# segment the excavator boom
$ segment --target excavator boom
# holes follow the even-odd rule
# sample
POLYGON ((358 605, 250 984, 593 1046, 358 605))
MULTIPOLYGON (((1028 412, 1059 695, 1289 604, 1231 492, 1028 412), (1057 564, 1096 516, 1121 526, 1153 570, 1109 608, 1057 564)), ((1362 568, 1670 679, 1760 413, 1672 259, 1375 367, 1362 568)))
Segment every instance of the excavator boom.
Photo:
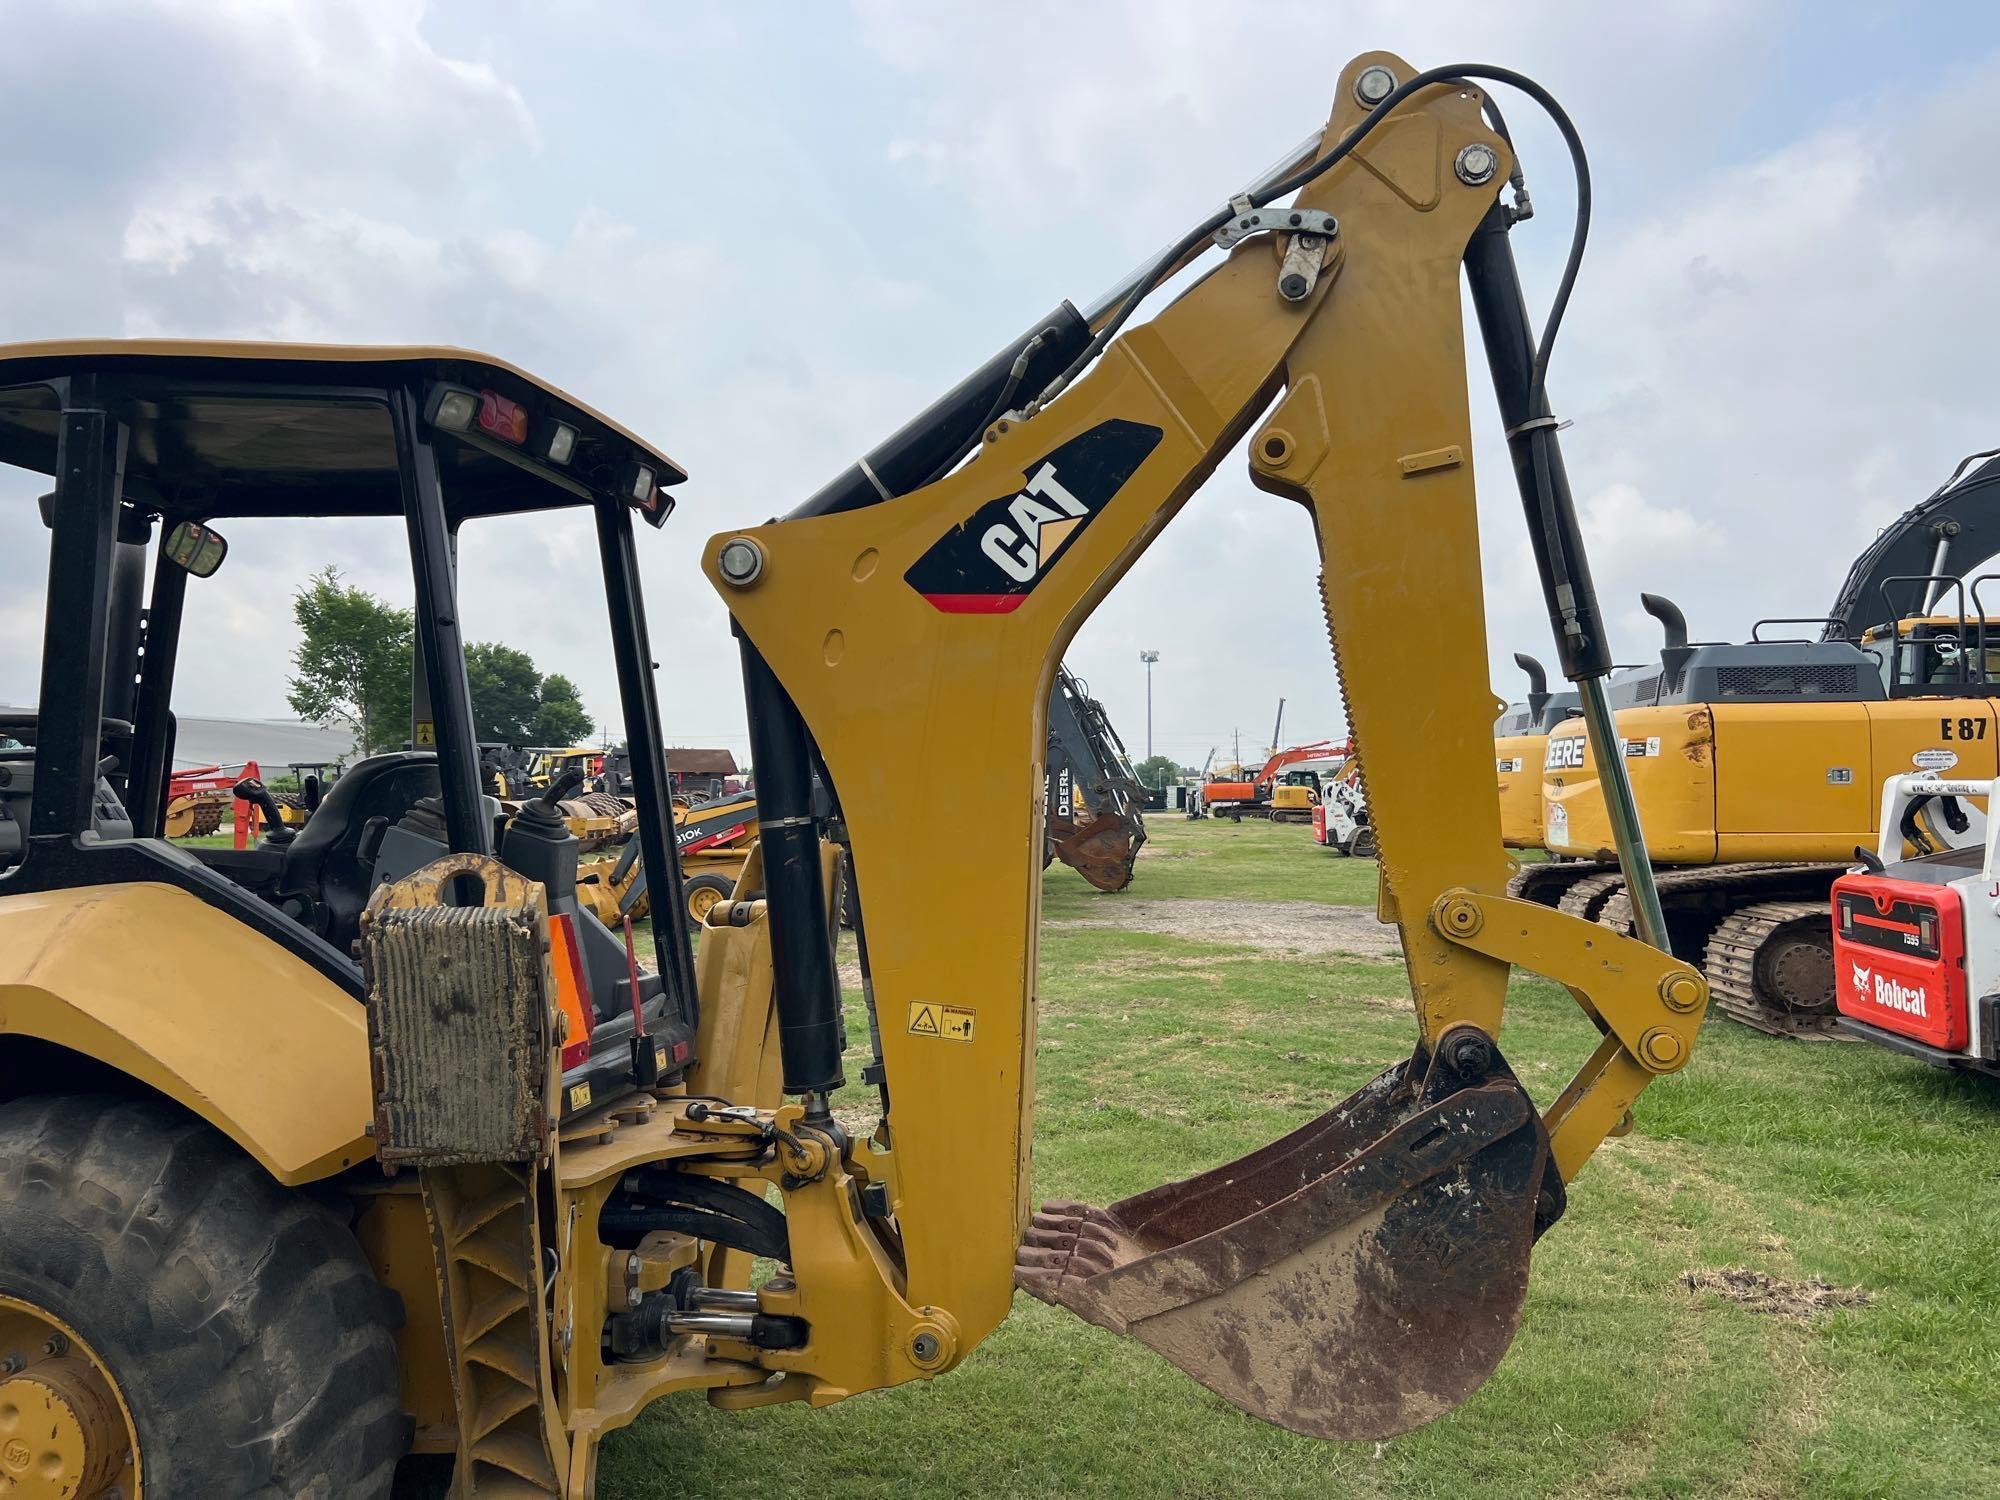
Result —
POLYGON ((1532 1242, 1562 1214, 1565 1186, 1652 1079, 1687 1062, 1707 998, 1700 976, 1651 947, 1504 894, 1510 866, 1499 842, 1460 279, 1468 271, 1566 674, 1594 682, 1610 665, 1555 443, 1507 241, 1510 145, 1484 118, 1483 68, 1422 73, 1381 52, 1351 62, 1311 165, 1242 196, 1183 246, 1219 240, 1227 259, 1148 321, 1119 326, 1149 282, 1089 319, 1065 305, 868 460, 874 488, 843 479, 781 521, 712 538, 703 558, 741 637, 758 779, 782 1083, 813 1123, 844 1076, 822 870, 802 789, 821 766, 837 800, 860 899, 861 955, 878 1034, 885 1117, 864 1155, 893 1212, 897 1296, 926 1321, 908 1378, 950 1365, 1005 1316, 1015 1285, 1146 1344, 1248 1412, 1322 1437, 1387 1437, 1449 1410, 1491 1373, 1518 1326, 1532 1242), (1380 916, 1399 927, 1416 1014, 1413 1050, 1344 1102, 1253 1155, 1105 1207, 1028 1204, 1047 703, 1062 650, 1091 611, 1227 454, 1246 438, 1253 483, 1301 506, 1321 554, 1323 600, 1380 848, 1380 916), (1580 1000, 1593 1049, 1565 1090, 1537 1109, 1498 1045, 1513 966, 1550 975, 1580 1000), (950 879, 939 879, 931 812, 979 787, 981 815, 960 825, 950 879), (1411 705, 1409 660, 1429 663, 1421 704, 1411 705), (970 442, 951 441, 949 420, 970 417, 970 442))
POLYGON ((1146 789, 1131 768, 1122 742, 1101 705, 1067 667, 1059 665, 1049 704, 1046 825, 1049 853, 1080 873, 1093 886, 1106 892, 1124 889, 1132 880, 1137 856, 1146 839, 1144 808, 1146 789))

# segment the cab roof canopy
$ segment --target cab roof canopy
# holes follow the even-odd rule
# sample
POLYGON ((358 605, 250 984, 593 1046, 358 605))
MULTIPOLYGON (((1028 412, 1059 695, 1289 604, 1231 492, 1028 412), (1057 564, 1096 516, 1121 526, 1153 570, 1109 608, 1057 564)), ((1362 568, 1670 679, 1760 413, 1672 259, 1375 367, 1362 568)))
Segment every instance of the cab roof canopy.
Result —
POLYGON ((353 346, 148 340, 0 344, 0 462, 53 476, 63 405, 102 406, 128 425, 125 498, 174 519, 383 515, 404 513, 394 413, 399 404, 428 427, 442 387, 455 387, 476 399, 478 416, 434 446, 450 521, 578 504, 601 495, 635 505, 657 523, 672 505, 655 487, 650 508, 632 490, 649 469, 658 488, 683 482, 686 473, 664 454, 566 393, 492 356, 449 347, 353 346), (565 461, 553 461, 557 424, 574 432, 565 461))

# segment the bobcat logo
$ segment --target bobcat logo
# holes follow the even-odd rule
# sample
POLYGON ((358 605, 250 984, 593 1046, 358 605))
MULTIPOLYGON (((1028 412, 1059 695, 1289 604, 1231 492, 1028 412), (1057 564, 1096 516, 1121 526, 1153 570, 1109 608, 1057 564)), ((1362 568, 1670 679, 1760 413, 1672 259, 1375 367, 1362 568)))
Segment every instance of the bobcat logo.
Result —
POLYGON ((1872 993, 1872 971, 1869 967, 1850 961, 1854 986, 1856 990, 1865 996, 1872 993))

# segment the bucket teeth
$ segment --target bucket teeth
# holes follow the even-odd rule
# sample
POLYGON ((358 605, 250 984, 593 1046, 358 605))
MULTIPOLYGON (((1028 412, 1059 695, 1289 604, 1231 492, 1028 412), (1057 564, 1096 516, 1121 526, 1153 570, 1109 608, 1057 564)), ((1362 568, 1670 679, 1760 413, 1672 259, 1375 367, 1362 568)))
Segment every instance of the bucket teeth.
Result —
POLYGON ((1108 1211, 1073 1201, 1051 1201, 1034 1215, 1016 1259, 1016 1285, 1045 1301, 1060 1304, 1063 1300, 1059 1289, 1064 1282, 1080 1282, 1103 1275, 1143 1253, 1118 1228, 1108 1211))

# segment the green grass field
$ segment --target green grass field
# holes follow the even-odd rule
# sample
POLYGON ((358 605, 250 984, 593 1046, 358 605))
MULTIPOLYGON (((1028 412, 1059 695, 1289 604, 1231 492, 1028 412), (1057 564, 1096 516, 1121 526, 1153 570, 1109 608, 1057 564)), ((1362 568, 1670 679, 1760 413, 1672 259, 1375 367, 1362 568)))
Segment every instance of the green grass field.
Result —
MULTIPOLYGON (((1782 1043, 1712 1021, 1688 1071, 1647 1091, 1632 1135, 1606 1144, 1573 1187, 1569 1214, 1539 1245, 1522 1333, 1496 1375, 1467 1406, 1417 1433, 1380 1446, 1314 1443, 1241 1416, 1142 1348, 1023 1297, 1008 1323, 947 1377, 813 1411, 794 1406, 726 1416, 695 1397, 664 1401, 606 1444, 599 1494, 607 1500, 722 1494, 1089 1496, 1979 1496, 2000 1493, 2000 1085, 1945 1075, 1868 1047, 1782 1043), (1742 1267, 1772 1280, 1767 1307, 1688 1287, 1687 1275, 1742 1267)), ((1060 865, 1045 876, 1035 1196, 1105 1201, 1238 1155, 1323 1110, 1408 1049, 1413 1027, 1399 964, 1296 950, 1285 934, 1307 904, 1364 907, 1374 900, 1374 865, 1326 855, 1303 828, 1186 820, 1159 817, 1129 892, 1098 894, 1060 865), (1214 940, 1256 925, 1255 942, 1214 940), (1160 932, 1159 911, 1188 913, 1160 932)), ((1595 1035, 1565 993, 1541 979, 1517 978, 1502 1044, 1525 1084, 1545 1103, 1585 1056, 1595 1035)), ((836 1104, 864 1116, 870 1099, 853 1087, 836 1104)), ((851 1036, 867 1036, 858 995, 849 995, 851 1036)), ((401 1493, 432 1495, 435 1466, 401 1493)))
MULTIPOLYGON (((812 1412, 795 1406, 727 1416, 692 1398, 661 1403, 606 1446, 600 1495, 610 1499, 722 1494, 1090 1496, 1976 1496, 2000 1491, 2000 1337, 1994 1303, 2000 1263, 2000 1090, 1859 1046, 1785 1044, 1713 1021, 1689 1070, 1646 1093, 1633 1135, 1607 1144, 1576 1182, 1569 1214, 1539 1245, 1525 1324, 1499 1372, 1467 1406, 1417 1433, 1380 1446, 1310 1442, 1240 1416, 1145 1350, 1021 1297, 1009 1322, 949 1376, 812 1412), (1777 1278, 1778 1311, 1685 1286, 1686 1273, 1739 1267, 1777 1278), (1865 1295, 1866 1303, 1807 1311, 1812 1278, 1865 1295)), ((1413 1028, 1399 967, 1175 936, 1059 925, 1116 913, 1122 902, 1196 899, 1364 904, 1373 899, 1373 865, 1326 856, 1302 828, 1160 819, 1131 892, 1100 896, 1060 865, 1047 873, 1035 1193, 1103 1201, 1236 1155, 1324 1109, 1409 1048, 1413 1028)), ((1503 1045, 1529 1088, 1545 1103, 1586 1053, 1595 1035, 1562 990, 1527 977, 1516 981, 1503 1045)))

